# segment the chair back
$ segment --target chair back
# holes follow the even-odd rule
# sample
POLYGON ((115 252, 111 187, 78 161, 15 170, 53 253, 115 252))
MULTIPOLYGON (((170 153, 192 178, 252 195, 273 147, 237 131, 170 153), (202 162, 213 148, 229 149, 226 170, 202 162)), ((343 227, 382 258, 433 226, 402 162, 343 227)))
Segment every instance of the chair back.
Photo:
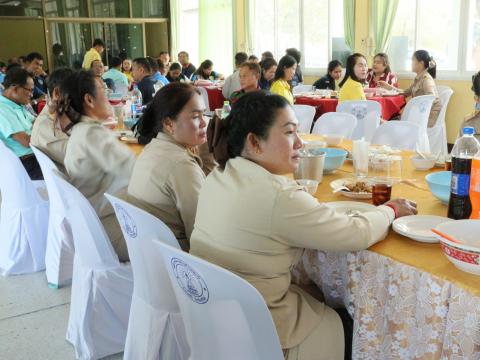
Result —
POLYGON ((299 94, 303 92, 310 92, 315 90, 313 86, 314 85, 307 85, 301 84, 294 87, 293 86, 292 93, 295 94, 299 94))
POLYGON ((376 131, 372 139, 372 144, 379 145, 387 145, 394 148, 405 150, 415 150, 417 144, 419 132, 419 126, 412 122, 390 121, 380 126, 376 131))
POLYGON ((431 152, 428 135, 427 136, 428 122, 431 108, 435 99, 435 95, 425 95, 421 96, 415 97, 408 101, 402 114, 401 119, 403 121, 407 121, 416 123, 419 127, 418 150, 419 150, 425 153, 429 153, 431 152))
POLYGON ((311 133, 311 128, 316 111, 315 107, 308 105, 296 104, 293 105, 293 109, 299 123, 298 127, 298 131, 304 133, 311 133))
POLYGON ((184 321, 191 350, 191 358, 198 360, 245 360, 280 360, 284 359, 277 333, 269 311, 262 297, 254 287, 244 280, 228 271, 198 258, 162 243, 156 242, 158 256, 162 256, 175 292, 184 321))
POLYGON ((381 114, 381 106, 378 102, 370 100, 363 100, 359 101, 344 101, 338 104, 336 110, 338 112, 348 113, 354 115, 357 120, 357 125, 354 130, 352 136, 352 140, 357 140, 363 138, 367 141, 371 141, 374 133, 380 124, 381 114))
POLYGON ((329 112, 324 114, 316 121, 311 134, 331 135, 338 136, 342 136, 346 139, 352 139, 353 132, 357 125, 357 120, 355 116, 351 114, 347 113, 337 112, 329 112))
POLYGON ((198 86, 197 89, 199 90, 203 100, 205 106, 206 112, 210 113, 211 112, 215 110, 216 109, 210 109, 208 94, 207 90, 203 87, 202 86, 198 86))

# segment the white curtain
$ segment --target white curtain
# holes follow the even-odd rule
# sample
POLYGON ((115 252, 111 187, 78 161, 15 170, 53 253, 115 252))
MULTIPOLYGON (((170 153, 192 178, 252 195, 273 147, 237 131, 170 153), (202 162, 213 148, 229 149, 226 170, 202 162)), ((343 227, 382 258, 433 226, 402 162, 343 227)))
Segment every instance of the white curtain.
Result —
POLYGON ((179 43, 180 17, 179 0, 170 0, 170 26, 171 42, 170 46, 171 50, 171 56, 176 59, 179 49, 179 43))

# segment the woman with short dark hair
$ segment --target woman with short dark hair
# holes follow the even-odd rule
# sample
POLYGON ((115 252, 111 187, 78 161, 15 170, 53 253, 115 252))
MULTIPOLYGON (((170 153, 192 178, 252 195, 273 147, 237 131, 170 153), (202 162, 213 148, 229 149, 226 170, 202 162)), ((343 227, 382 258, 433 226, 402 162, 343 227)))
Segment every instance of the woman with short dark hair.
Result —
POLYGON ((277 67, 277 63, 275 59, 271 58, 266 58, 260 62, 261 71, 261 75, 259 83, 260 89, 269 91, 274 80, 275 74, 277 67))
POLYGON ((369 88, 375 88, 379 86, 378 82, 383 81, 395 87, 398 87, 398 80, 395 74, 391 71, 389 59, 388 55, 385 53, 379 53, 374 56, 372 69, 370 69, 367 75, 366 81, 369 88))
POLYGON ((313 85, 316 89, 328 89, 334 91, 339 90, 338 83, 342 74, 342 63, 338 60, 333 60, 329 62, 327 70, 327 74, 315 82, 313 85))
POLYGON ((168 73, 166 77, 169 82, 189 82, 189 80, 182 73, 182 66, 178 63, 172 63, 170 66, 168 73))
POLYGON ((293 94, 291 88, 291 82, 295 74, 297 66, 297 61, 291 55, 286 55, 281 58, 279 62, 275 73, 274 80, 270 89, 270 92, 277 94, 284 97, 289 103, 293 105, 294 101, 293 94))
POLYGON ((223 75, 218 73, 213 70, 213 63, 212 61, 207 59, 201 63, 199 67, 192 76, 191 80, 193 81, 200 80, 223 80, 223 75))

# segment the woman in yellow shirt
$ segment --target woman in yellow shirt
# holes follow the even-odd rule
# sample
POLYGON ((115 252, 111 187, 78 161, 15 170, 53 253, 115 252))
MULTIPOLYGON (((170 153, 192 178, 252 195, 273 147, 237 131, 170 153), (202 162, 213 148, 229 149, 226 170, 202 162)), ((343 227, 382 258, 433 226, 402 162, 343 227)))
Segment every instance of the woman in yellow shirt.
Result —
POLYGON ((283 97, 293 106, 294 99, 290 84, 290 80, 291 81, 295 73, 297 66, 297 62, 291 55, 286 55, 280 59, 277 69, 275 73, 274 81, 269 92, 277 94, 283 97))
POLYGON ((340 83, 339 102, 350 100, 366 100, 366 97, 363 88, 367 76, 368 68, 365 56, 358 53, 354 53, 347 58, 346 71, 345 77, 340 83))

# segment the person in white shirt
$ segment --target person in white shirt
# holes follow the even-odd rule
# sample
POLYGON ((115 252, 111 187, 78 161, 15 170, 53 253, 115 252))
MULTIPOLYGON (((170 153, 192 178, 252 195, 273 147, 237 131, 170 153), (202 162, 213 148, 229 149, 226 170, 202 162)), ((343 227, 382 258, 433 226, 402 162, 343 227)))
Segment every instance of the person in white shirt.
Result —
POLYGON ((241 89, 240 81, 239 76, 239 71, 240 66, 248 60, 248 55, 244 52, 238 52, 235 56, 235 64, 236 68, 233 74, 226 78, 222 91, 223 96, 227 99, 229 99, 232 93, 241 89))

